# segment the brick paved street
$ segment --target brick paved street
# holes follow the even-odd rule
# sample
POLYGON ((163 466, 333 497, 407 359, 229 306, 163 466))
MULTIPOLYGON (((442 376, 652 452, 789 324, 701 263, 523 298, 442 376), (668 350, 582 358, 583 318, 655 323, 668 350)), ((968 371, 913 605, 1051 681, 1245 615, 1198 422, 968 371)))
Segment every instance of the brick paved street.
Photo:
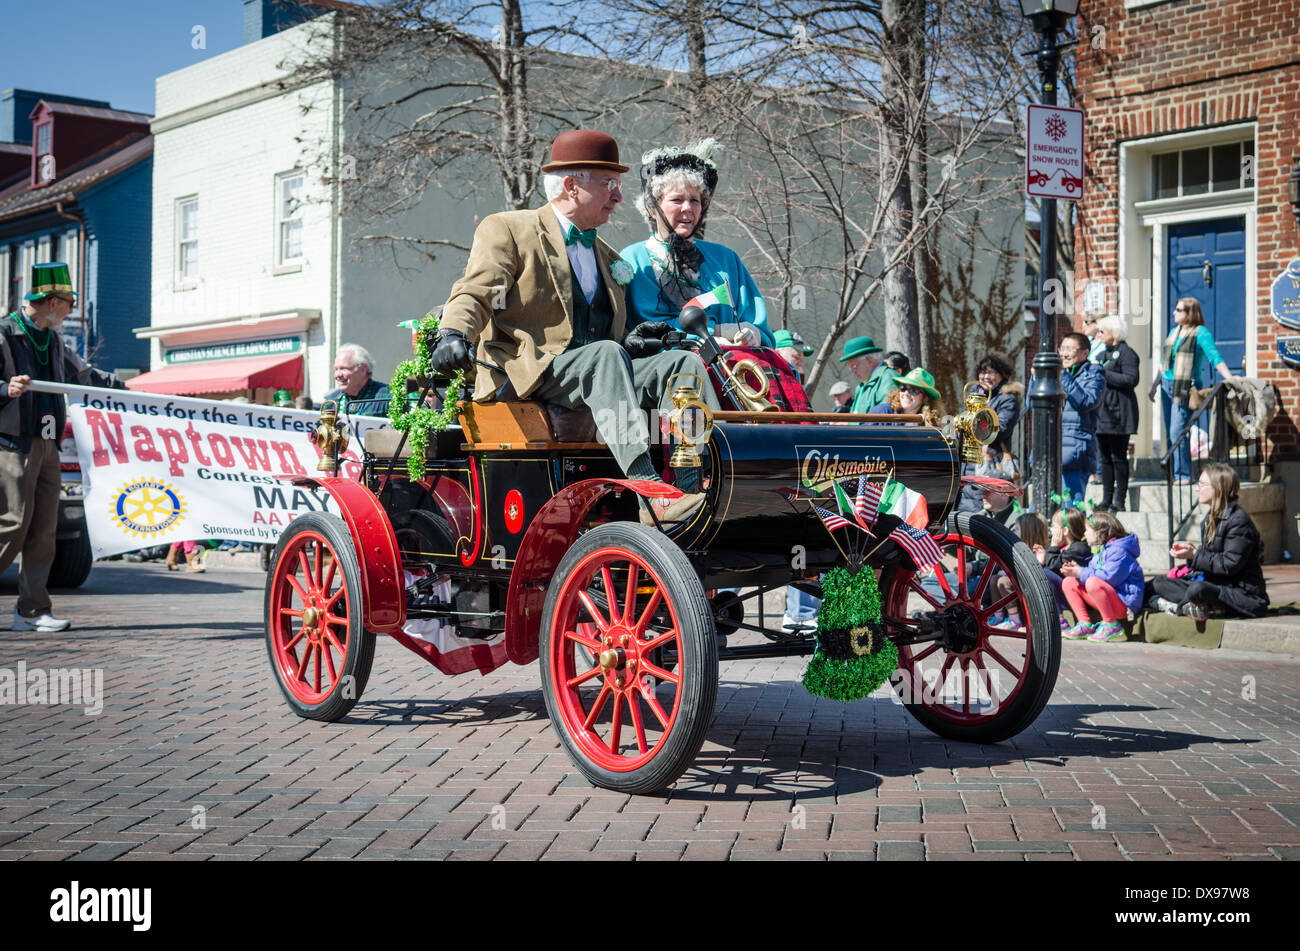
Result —
MULTIPOLYGON (((159 565, 98 564, 85 588, 55 594, 56 610, 77 624, 65 635, 3 632, 0 668, 102 667, 105 707, 97 717, 70 706, 29 705, 0 708, 0 858, 289 858, 626 859, 990 859, 994 860, 1300 858, 1300 660, 1294 656, 1139 645, 1066 644, 1061 677, 1051 704, 1031 730, 997 747, 971 747, 939 740, 883 696, 848 706, 812 698, 798 684, 803 658, 734 662, 722 666, 717 716, 696 766, 664 795, 632 798, 592 788, 573 772, 546 720, 535 666, 449 679, 391 641, 380 639, 371 684, 346 722, 322 725, 292 716, 270 677, 261 630, 262 574, 226 569, 199 577, 169 574, 159 565)), ((6 616, 17 586, 12 569, 0 582, 6 616)))

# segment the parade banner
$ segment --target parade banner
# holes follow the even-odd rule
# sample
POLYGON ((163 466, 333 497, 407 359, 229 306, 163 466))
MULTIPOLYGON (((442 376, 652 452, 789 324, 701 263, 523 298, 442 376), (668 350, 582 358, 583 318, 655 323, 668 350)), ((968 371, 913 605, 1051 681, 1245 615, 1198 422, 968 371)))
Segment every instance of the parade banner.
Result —
MULTIPOLYGON (((217 539, 273 544, 293 517, 308 511, 335 512, 329 493, 293 485, 292 478, 324 476, 316 468, 321 455, 311 438, 319 418, 316 412, 151 394, 143 392, 56 385, 33 381, 33 389, 65 393, 81 471, 86 521, 95 558, 173 541, 217 539)), ((347 416, 351 438, 338 475, 356 479, 361 476, 360 445, 365 430, 390 426, 386 417, 347 416)))

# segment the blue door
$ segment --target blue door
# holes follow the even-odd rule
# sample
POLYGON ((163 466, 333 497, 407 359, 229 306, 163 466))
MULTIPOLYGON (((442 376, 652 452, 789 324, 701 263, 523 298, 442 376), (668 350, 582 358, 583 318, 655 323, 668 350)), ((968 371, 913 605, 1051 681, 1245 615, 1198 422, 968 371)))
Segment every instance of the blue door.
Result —
MULTIPOLYGON (((1173 328, 1173 303, 1182 297, 1193 297, 1199 302, 1208 328, 1228 368, 1236 374, 1244 374, 1246 345, 1245 226, 1244 217, 1236 217, 1169 226, 1167 257, 1169 263, 1166 323, 1166 333, 1173 328)), ((1211 368, 1202 367, 1202 379, 1207 386, 1218 377, 1211 368)))

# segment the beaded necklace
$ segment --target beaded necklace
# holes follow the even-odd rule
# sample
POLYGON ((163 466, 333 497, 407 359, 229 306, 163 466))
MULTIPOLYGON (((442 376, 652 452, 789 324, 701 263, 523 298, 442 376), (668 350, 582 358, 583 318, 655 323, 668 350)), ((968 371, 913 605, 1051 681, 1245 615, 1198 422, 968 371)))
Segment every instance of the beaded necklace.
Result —
POLYGON ((44 344, 38 343, 32 331, 38 329, 33 326, 30 330, 25 315, 20 311, 16 313, 17 322, 34 349, 37 361, 42 365, 48 366, 50 362, 49 349, 51 341, 51 335, 47 327, 44 344))

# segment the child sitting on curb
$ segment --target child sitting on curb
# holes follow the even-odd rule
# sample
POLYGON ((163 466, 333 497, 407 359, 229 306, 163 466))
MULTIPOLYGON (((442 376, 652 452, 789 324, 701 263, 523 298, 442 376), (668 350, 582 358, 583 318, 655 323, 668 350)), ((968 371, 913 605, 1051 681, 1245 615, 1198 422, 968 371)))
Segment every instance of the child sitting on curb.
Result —
MULTIPOLYGON (((1035 512, 1027 512, 1019 516, 1011 526, 1013 532, 1032 550, 1036 552, 1042 550, 1049 542, 1049 534, 1048 525, 1041 515, 1035 512)), ((1008 606, 1005 618, 992 622, 992 627, 1015 632, 1022 632, 1026 631, 1025 622, 1021 614, 1018 600, 1013 602, 1008 606)), ((1003 571, 998 571, 994 582, 997 600, 1002 601, 1015 590, 1015 586, 1003 571)))
POLYGON ((1129 610, 1140 611, 1143 600, 1144 576, 1138 561, 1140 546, 1136 536, 1128 534, 1116 516, 1109 512, 1095 512, 1089 517, 1084 539, 1092 546, 1101 548, 1084 568, 1072 563, 1063 565, 1063 592, 1078 622, 1062 635, 1067 639, 1106 642, 1118 640, 1124 636, 1122 624, 1129 610), (1094 627, 1089 621, 1089 607, 1096 608, 1102 620, 1094 627))
POLYGON ((1076 508, 1063 508, 1054 513, 1049 528, 1049 547, 1031 546, 1048 579, 1052 586, 1059 613, 1062 634, 1070 628, 1063 615, 1069 605, 1064 596, 1062 566, 1067 562, 1086 565, 1092 557, 1091 549, 1085 540, 1087 523, 1083 512, 1076 508))

